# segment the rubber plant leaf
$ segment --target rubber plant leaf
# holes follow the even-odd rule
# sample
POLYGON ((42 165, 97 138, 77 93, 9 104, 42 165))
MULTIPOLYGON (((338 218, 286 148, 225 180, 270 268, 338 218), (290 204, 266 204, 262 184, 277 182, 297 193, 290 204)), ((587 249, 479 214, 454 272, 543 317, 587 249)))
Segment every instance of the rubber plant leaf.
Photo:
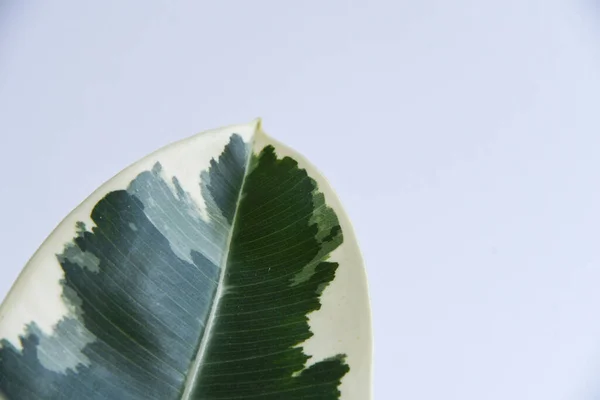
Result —
POLYGON ((77 400, 274 399, 364 400, 371 398, 371 322, 366 279, 362 260, 351 226, 329 184, 302 156, 267 136, 258 121, 209 131, 166 147, 133 164, 103 185, 63 220, 26 265, 0 307, 0 396, 6 400, 71 399, 77 400))

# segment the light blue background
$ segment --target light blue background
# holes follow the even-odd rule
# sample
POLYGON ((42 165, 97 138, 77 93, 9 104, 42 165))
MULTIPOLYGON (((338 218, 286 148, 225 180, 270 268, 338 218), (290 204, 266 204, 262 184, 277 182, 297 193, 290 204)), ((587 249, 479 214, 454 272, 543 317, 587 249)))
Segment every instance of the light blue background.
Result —
POLYGON ((421 400, 596 399, 600 390, 600 10, 592 2, 551 0, 455 1, 163 1, 0 1, 0 199, 1 299, 29 257, 59 221, 91 192, 125 166, 168 143, 206 129, 262 117, 266 131, 306 155, 331 180, 354 223, 368 267, 373 308, 375 340, 375 399, 421 400))

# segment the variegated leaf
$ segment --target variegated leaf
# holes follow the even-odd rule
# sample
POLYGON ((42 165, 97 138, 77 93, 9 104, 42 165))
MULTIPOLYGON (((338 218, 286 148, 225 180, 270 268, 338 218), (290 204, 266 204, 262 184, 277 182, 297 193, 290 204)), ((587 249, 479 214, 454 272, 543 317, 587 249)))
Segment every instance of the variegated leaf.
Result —
POLYGON ((209 131, 167 147, 130 166, 96 191, 65 219, 30 260, 0 308, 0 395, 8 400, 39 399, 147 400, 192 399, 331 399, 364 400, 371 397, 371 345, 369 306, 364 269, 352 229, 328 183, 301 156, 264 134, 258 121, 209 131))

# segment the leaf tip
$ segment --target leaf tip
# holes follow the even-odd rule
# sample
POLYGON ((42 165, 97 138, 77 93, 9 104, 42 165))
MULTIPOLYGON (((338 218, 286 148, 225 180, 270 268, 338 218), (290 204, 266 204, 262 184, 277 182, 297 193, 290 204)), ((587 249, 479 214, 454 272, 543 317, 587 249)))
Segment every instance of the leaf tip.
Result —
POLYGON ((263 125, 261 117, 256 117, 251 123, 254 127, 254 134, 259 133, 263 131, 262 125, 263 125))

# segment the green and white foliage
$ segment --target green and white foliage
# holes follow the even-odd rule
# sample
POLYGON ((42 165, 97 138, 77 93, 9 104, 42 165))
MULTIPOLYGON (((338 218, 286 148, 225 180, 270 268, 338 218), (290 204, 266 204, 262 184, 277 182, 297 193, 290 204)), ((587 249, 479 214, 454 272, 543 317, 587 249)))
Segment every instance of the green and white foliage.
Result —
POLYGON ((351 227, 328 183, 299 155, 263 134, 259 120, 246 124, 209 131, 167 147, 130 166, 96 191, 64 220, 30 260, 0 308, 0 396, 8 400, 41 399, 139 400, 200 399, 331 399, 364 400, 371 397, 371 342, 368 297, 363 265, 351 227))

